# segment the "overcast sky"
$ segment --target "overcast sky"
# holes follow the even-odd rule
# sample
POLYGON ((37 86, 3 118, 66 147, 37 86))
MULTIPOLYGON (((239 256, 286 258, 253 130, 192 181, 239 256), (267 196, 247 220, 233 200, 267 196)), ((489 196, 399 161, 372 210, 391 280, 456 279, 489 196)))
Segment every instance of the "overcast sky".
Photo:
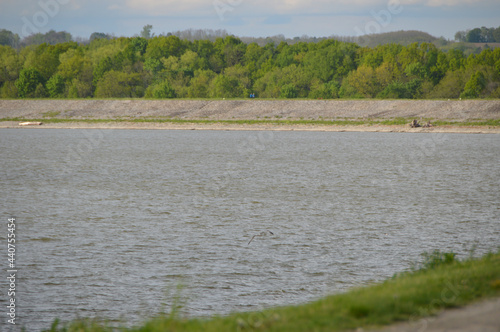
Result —
POLYGON ((145 24, 151 24, 155 34, 187 29, 223 29, 238 36, 263 37, 282 34, 289 38, 305 35, 321 37, 334 35, 355 36, 363 34, 403 30, 421 30, 438 37, 453 39, 456 31, 484 26, 489 27, 500 27, 500 0, 309 0, 121 0, 0 0, 0 29, 4 28, 24 36, 37 32, 46 32, 50 30, 70 32, 73 36, 88 38, 92 32, 101 32, 113 34, 117 36, 131 36, 139 34, 145 24))

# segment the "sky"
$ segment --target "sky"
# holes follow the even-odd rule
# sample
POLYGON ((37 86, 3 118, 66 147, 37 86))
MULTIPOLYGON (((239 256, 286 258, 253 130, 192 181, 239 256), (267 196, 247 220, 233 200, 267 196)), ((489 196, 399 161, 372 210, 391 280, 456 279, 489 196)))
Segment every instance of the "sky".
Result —
POLYGON ((0 0, 0 29, 6 29, 17 33, 22 37, 39 32, 45 33, 50 30, 67 31, 75 37, 87 38, 94 32, 102 32, 119 36, 137 36, 147 23, 153 26, 152 32, 156 35, 186 29, 224 29, 229 33, 239 36, 265 37, 281 34, 288 38, 305 35, 318 37, 337 36, 357 36, 365 34, 404 30, 420 30, 435 36, 453 40, 456 32, 483 26, 490 27, 500 27, 500 0, 315 0, 124 0, 0 0))

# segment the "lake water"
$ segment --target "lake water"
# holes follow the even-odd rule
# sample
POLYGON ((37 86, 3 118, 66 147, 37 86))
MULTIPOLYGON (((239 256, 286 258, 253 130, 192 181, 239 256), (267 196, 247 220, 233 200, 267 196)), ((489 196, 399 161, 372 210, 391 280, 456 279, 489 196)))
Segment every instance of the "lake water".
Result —
MULTIPOLYGON (((0 131, 0 199, 4 229, 0 231, 2 242, 2 275, 7 276, 7 218, 16 217, 17 323, 31 331, 49 327, 56 317, 65 321, 80 317, 103 317, 119 324, 137 324, 162 311, 169 311, 176 298, 183 304, 182 313, 188 316, 206 316, 311 301, 322 296, 387 278, 421 260, 421 253, 437 249, 457 252, 462 259, 470 254, 481 255, 500 246, 500 135, 237 131, 93 130, 4 129, 0 131)), ((2 307, 6 304, 7 280, 1 279, 2 307)), ((6 325, 6 315, 2 312, 1 325, 6 325)))

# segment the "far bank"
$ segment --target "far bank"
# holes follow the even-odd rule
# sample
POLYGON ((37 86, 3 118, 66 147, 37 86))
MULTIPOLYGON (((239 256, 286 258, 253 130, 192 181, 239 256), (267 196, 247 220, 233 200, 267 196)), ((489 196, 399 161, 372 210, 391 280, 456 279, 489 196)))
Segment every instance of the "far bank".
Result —
POLYGON ((49 100, 45 99, 33 100, 0 100, 0 118, 14 118, 37 119, 43 118, 76 119, 136 119, 167 118, 190 119, 230 120, 273 119, 308 120, 331 119, 382 119, 405 118, 451 120, 464 121, 474 119, 500 119, 500 100, 374 100, 370 99, 356 100, 300 100, 280 99, 272 100, 268 99, 224 100, 217 99, 197 100, 168 99, 164 100, 125 99, 107 100, 85 100, 81 99, 73 100, 49 100))
POLYGON ((21 122, 42 122, 41 128, 87 128, 110 129, 174 129, 209 130, 303 130, 328 131, 408 132, 496 133, 500 133, 500 100, 307 100, 184 100, 178 99, 156 100, 133 99, 99 100, 0 100, 0 128, 17 128, 21 122), (410 128, 409 122, 416 120, 423 124, 430 120, 433 126, 429 128, 410 128))

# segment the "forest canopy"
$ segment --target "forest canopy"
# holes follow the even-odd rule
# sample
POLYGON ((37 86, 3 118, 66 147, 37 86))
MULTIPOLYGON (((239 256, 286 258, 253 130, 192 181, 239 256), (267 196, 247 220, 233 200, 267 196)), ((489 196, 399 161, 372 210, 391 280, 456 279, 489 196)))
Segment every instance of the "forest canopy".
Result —
MULTIPOLYGON (((212 39, 182 39, 173 34, 156 36, 148 28, 140 36, 116 38, 102 33, 95 33, 86 44, 74 42, 67 33, 50 33, 52 42, 13 47, 12 43, 20 43, 16 36, 0 30, 0 92, 0 98, 247 98, 251 93, 260 98, 311 98, 318 99, 353 98, 500 98, 500 48, 492 49, 487 47, 478 54, 467 54, 459 49, 440 50, 434 43, 417 42, 406 45, 390 43, 373 47, 362 47, 355 43, 340 41, 332 38, 309 42, 298 41, 294 43, 268 41, 264 46, 254 42, 246 43, 231 34, 212 39)), ((32 39, 41 38, 35 34, 32 39)))

